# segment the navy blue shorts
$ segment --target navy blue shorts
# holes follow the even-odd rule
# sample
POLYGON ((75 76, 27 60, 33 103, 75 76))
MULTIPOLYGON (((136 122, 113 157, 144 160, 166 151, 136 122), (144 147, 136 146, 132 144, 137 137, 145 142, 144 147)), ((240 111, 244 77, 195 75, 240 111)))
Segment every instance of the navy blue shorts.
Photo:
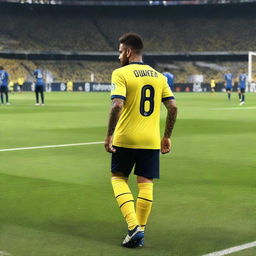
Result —
POLYGON ((241 93, 245 93, 245 88, 239 88, 239 89, 241 93))
POLYGON ((8 91, 8 87, 6 86, 0 86, 0 92, 3 93, 7 93, 8 91))
POLYGON ((226 87, 226 91, 231 91, 233 89, 230 87, 226 87))
POLYGON ((116 149, 116 153, 112 153, 111 168, 111 172, 114 173, 120 172, 124 174, 127 178, 130 174, 135 165, 134 174, 140 176, 147 178, 159 178, 159 166, 160 150, 150 149, 134 149, 112 146, 116 149))
POLYGON ((35 92, 40 92, 38 93, 43 92, 44 92, 44 86, 42 85, 36 85, 35 88, 35 92))

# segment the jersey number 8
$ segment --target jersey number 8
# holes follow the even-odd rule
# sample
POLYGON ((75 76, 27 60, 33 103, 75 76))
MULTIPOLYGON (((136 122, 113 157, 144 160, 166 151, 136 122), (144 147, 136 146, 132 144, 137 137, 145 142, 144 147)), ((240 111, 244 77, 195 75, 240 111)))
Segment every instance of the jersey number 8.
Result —
POLYGON ((153 113, 154 109, 154 96, 155 92, 153 87, 150 85, 146 85, 142 87, 141 93, 140 110, 141 115, 145 116, 145 117, 149 116, 153 113), (145 108, 146 102, 148 102, 149 107, 145 108))

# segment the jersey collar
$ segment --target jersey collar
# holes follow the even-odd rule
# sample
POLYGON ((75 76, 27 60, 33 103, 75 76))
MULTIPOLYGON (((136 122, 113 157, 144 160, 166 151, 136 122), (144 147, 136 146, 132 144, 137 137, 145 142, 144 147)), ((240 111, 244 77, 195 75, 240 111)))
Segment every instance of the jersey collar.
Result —
POLYGON ((127 65, 134 64, 147 65, 143 62, 131 62, 127 65))

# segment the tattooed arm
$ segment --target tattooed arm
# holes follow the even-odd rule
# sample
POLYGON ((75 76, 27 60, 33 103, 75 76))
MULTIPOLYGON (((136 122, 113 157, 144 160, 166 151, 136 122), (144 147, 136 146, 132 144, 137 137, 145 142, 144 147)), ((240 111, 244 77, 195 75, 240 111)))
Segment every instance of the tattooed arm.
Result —
POLYGON ((171 141, 170 139, 172 132, 176 119, 177 113, 177 109, 175 100, 166 100, 168 101, 164 101, 164 104, 167 109, 167 114, 165 130, 164 135, 161 141, 161 153, 164 154, 170 152, 171 148, 171 141))
POLYGON ((107 152, 111 153, 115 152, 115 150, 112 146, 112 140, 114 131, 120 116, 121 111, 123 106, 124 100, 118 98, 114 98, 112 101, 112 105, 110 111, 109 121, 108 125, 108 129, 104 144, 105 148, 107 152))

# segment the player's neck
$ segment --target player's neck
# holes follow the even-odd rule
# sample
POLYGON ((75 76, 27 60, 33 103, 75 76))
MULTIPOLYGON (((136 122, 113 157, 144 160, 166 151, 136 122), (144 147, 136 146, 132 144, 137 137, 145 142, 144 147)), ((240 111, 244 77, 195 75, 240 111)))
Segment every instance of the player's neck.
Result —
POLYGON ((131 56, 129 59, 129 63, 138 62, 143 62, 142 56, 140 55, 133 55, 135 56, 131 56))

